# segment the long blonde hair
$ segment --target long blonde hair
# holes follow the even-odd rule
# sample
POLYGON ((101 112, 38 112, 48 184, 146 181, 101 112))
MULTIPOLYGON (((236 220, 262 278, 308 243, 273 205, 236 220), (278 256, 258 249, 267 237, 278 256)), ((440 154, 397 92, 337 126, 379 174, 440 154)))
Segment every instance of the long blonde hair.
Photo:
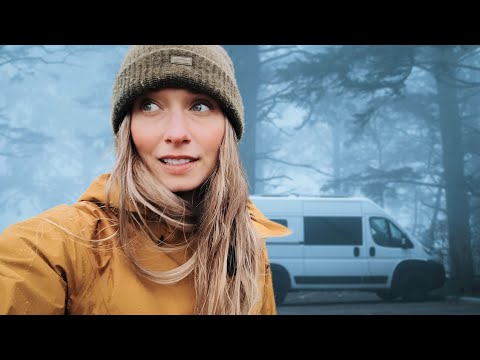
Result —
POLYGON ((138 155, 133 142, 130 129, 131 119, 127 114, 116 136, 117 160, 107 186, 107 209, 111 208, 110 199, 114 183, 118 186, 118 209, 109 212, 118 226, 118 241, 140 274, 159 284, 170 284, 178 282, 193 272, 196 297, 195 314, 250 314, 259 299, 258 281, 260 274, 260 241, 251 221, 247 207, 248 193, 248 186, 239 155, 235 133, 228 120, 224 137, 220 147, 218 166, 198 191, 201 201, 194 207, 167 189, 152 173, 138 155), (149 228, 147 218, 153 216, 167 225, 182 229, 186 240, 185 244, 169 247, 158 247, 159 252, 177 251, 184 246, 192 247, 194 254, 186 263, 173 270, 163 272, 155 271, 144 267, 137 257, 129 239, 129 229, 134 228, 145 233, 153 241, 157 241, 155 235, 149 228))

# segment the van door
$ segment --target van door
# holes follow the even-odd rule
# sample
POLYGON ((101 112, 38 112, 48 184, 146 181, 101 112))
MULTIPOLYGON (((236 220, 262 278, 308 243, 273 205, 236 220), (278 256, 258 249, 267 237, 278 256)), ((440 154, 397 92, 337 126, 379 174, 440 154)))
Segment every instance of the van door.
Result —
POLYGON ((362 234, 362 216, 304 216, 304 275, 296 279, 297 283, 302 284, 304 288, 319 289, 342 289, 361 288, 365 287, 364 278, 368 273, 367 256, 362 234))
POLYGON ((398 263, 405 259, 412 257, 411 252, 413 244, 405 233, 392 221, 386 217, 370 215, 372 216, 365 216, 366 241, 368 242, 369 273, 368 282, 379 287, 389 288, 394 271, 398 263))
POLYGON ((303 217, 299 216, 267 216, 270 220, 281 224, 289 228, 293 234, 279 238, 272 237, 267 239, 266 245, 267 244, 269 260, 273 268, 277 265, 286 271, 283 276, 288 276, 288 280, 283 279, 283 283, 289 288, 297 288, 295 280, 298 276, 303 274, 303 217))

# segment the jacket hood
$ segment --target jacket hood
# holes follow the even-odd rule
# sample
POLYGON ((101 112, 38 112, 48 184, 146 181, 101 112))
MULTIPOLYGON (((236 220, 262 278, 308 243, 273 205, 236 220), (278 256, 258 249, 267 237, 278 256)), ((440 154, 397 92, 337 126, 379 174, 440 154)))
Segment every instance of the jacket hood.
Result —
MULTIPOLYGON (((255 206, 251 200, 248 200, 247 207, 255 228, 260 234, 262 238, 275 237, 280 237, 289 235, 293 232, 286 227, 270 220, 255 206)), ((86 201, 104 204, 106 203, 106 184, 111 174, 102 174, 95 179, 87 189, 80 197, 77 201, 86 201)), ((113 207, 118 208, 118 188, 114 186, 111 193, 110 203, 111 203, 113 207)), ((132 207, 129 211, 133 211, 132 207)))

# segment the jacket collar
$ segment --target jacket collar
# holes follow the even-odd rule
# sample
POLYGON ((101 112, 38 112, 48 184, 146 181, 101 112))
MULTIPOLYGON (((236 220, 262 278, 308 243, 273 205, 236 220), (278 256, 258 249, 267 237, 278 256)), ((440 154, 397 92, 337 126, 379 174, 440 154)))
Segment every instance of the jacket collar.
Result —
MULTIPOLYGON (((262 238, 277 237, 285 236, 293 233, 287 227, 272 221, 265 217, 261 211, 255 206, 251 200, 248 200, 247 207, 255 228, 262 238)), ((102 174, 94 180, 84 193, 80 197, 77 201, 86 201, 100 203, 104 204, 106 201, 106 184, 111 174, 102 174)), ((113 207, 118 208, 118 188, 114 186, 112 190, 110 201, 113 207)), ((134 211, 133 206, 128 209, 134 211)))

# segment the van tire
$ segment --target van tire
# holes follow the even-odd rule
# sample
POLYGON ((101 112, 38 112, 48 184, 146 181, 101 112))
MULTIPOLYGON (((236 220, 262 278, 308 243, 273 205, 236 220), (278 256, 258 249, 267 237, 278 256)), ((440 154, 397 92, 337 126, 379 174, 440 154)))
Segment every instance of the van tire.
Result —
POLYGON ((396 291, 389 289, 382 289, 384 290, 380 290, 376 291, 376 295, 381 299, 385 301, 392 301, 399 297, 399 295, 396 291))
POLYGON ((271 264, 272 279, 274 292, 275 302, 277 306, 282 304, 284 301, 286 296, 290 290, 291 287, 289 274, 286 269, 281 266, 275 264, 271 264))
POLYGON ((400 274, 398 280, 396 287, 401 296, 404 301, 418 302, 423 301, 426 299, 428 291, 428 285, 429 281, 425 274, 425 269, 423 272, 419 269, 411 268, 412 269, 407 269, 400 274))

